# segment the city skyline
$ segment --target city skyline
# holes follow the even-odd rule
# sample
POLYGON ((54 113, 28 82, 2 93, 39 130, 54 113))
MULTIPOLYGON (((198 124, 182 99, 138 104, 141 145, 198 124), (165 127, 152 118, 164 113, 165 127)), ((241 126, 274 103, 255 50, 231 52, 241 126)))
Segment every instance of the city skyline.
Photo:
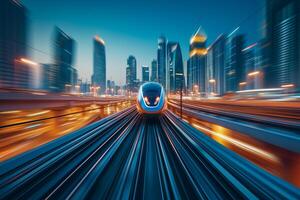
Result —
MULTIPOLYGON (((77 43, 74 66, 78 71, 78 77, 83 80, 90 79, 92 74, 93 62, 92 51, 93 53, 93 36, 98 35, 106 41, 107 55, 107 79, 115 80, 117 84, 125 84, 126 62, 128 55, 134 55, 137 60, 137 66, 145 65, 150 66, 153 59, 156 58, 156 46, 157 38, 162 34, 172 41, 178 41, 182 48, 182 54, 186 73, 186 61, 188 57, 188 46, 189 39, 200 24, 208 34, 208 44, 210 44, 222 33, 228 33, 238 26, 243 25, 242 32, 250 32, 247 36, 250 43, 255 41, 260 38, 259 27, 262 21, 256 19, 260 17, 255 15, 254 19, 242 21, 261 7, 260 2, 246 1, 242 3, 236 3, 236 1, 229 1, 224 8, 223 13, 218 15, 218 6, 211 13, 207 13, 206 8, 211 8, 214 4, 225 4, 220 1, 215 1, 210 3, 202 2, 204 16, 193 13, 193 4, 197 7, 201 2, 175 3, 171 5, 164 1, 160 2, 162 8, 155 11, 156 16, 152 16, 152 9, 157 8, 156 2, 151 2, 141 5, 138 2, 130 1, 127 6, 120 2, 115 8, 111 3, 106 2, 101 5, 98 2, 91 1, 95 8, 90 11, 94 15, 83 15, 85 7, 83 2, 79 1, 75 4, 71 6, 72 10, 65 13, 58 12, 54 17, 51 11, 57 7, 62 7, 66 6, 67 2, 50 1, 52 2, 44 1, 43 2, 23 0, 21 2, 25 5, 29 12, 30 23, 30 46, 35 48, 29 50, 31 56, 36 62, 43 63, 48 63, 51 59, 51 47, 50 43, 54 26, 58 26, 74 39, 77 43), (159 20, 161 17, 166 19, 166 15, 172 11, 163 11, 167 6, 174 11, 178 11, 189 8, 191 11, 188 16, 179 15, 171 20, 159 20), (114 10, 120 10, 131 5, 133 7, 125 12, 121 20, 116 18, 121 14, 116 14, 114 10), (143 18, 139 19, 134 19, 135 13, 129 13, 131 9, 137 9, 137 12, 144 12, 143 18), (242 7, 241 11, 235 14, 231 14, 235 7, 242 7), (255 24, 253 34, 247 24, 255 24), (176 31, 176 25, 180 26, 180 32, 176 31), (41 12, 43 7, 47 7, 46 12, 41 12), (98 14, 97 8, 105 13, 98 14), (219 17, 225 13, 228 18, 219 17), (112 73, 116 70, 123 72, 121 73, 112 73), (131 31, 131 26, 138 26, 131 31), (39 35, 43 35, 43 37, 36 37, 39 35), (143 11, 139 10, 143 6, 143 11), (154 30, 149 33, 149 29, 154 30), (243 8, 247 11, 242 12, 243 8)), ((141 70, 138 66, 138 78, 141 78, 141 70)))
POLYGON ((0 0, 0 199, 185 199, 300 199, 300 78, 300 0, 208 0, 173 0, 109 0, 75 0, 0 0))

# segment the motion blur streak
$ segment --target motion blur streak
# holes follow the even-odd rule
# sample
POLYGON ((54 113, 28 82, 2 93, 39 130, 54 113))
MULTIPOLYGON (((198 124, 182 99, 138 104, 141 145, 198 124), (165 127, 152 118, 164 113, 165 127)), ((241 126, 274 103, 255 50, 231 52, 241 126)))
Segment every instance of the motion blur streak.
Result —
POLYGON ((196 124, 192 124, 193 126, 202 131, 207 132, 223 139, 237 146, 253 153, 257 154, 257 156, 263 157, 270 160, 270 161, 279 163, 279 159, 276 156, 265 151, 255 147, 248 144, 235 139, 229 137, 208 129, 200 126, 196 124))
POLYGON ((3 161, 19 154, 37 147, 50 141, 76 130, 104 117, 124 109, 132 105, 132 101, 121 100, 113 103, 109 103, 101 105, 93 104, 93 102, 86 106, 66 107, 61 107, 44 110, 36 110, 28 109, 30 110, 7 111, 1 112, 0 131, 0 161, 3 161))
MULTIPOLYGON (((300 174, 296 172, 300 171, 300 152, 299 145, 300 141, 299 130, 299 123, 294 119, 299 117, 298 113, 289 112, 292 110, 299 110, 299 105, 292 102, 286 103, 279 103, 275 104, 271 103, 266 107, 267 102, 263 102, 255 101, 250 103, 246 101, 239 101, 231 102, 219 100, 213 101, 204 101, 184 100, 183 107, 183 120, 204 133, 219 143, 244 157, 273 174, 284 179, 300 188, 300 174), (280 111, 281 115, 271 115, 280 111), (255 104, 255 110, 253 107, 255 104)), ((177 99, 171 99, 168 103, 168 108, 179 116, 180 114, 180 105, 177 99)))
POLYGON ((130 108, 96 122, 81 129, 42 146, 36 149, 11 159, 0 164, 0 199, 128 199, 300 199, 300 190, 257 167, 221 145, 212 140, 194 128, 183 122, 168 110, 164 115, 153 117, 146 117, 138 113, 134 106, 130 108))

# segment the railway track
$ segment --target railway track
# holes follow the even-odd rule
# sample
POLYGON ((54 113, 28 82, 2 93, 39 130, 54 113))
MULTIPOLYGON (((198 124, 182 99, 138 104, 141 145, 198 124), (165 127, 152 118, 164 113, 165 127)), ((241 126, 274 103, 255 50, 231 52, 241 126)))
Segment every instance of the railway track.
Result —
POLYGON ((139 114, 134 107, 132 107, 101 120, 75 132, 11 159, 0 164, 0 199, 300 199, 300 193, 298 189, 278 178, 271 175, 222 146, 182 121, 168 110, 163 116, 151 117, 146 117, 139 114))

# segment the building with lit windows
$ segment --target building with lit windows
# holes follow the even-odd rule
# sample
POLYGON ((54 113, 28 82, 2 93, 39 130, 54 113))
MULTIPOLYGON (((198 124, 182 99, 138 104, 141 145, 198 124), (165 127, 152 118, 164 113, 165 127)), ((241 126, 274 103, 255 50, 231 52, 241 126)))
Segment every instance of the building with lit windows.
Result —
POLYGON ((239 86, 239 90, 243 90, 245 89, 249 90, 254 89, 258 89, 262 87, 263 76, 262 71, 262 64, 263 66, 262 58, 262 54, 260 46, 261 42, 257 42, 257 43, 252 44, 242 50, 244 59, 244 64, 246 76, 246 82, 242 82, 239 86))
POLYGON ((220 35, 208 48, 206 63, 206 90, 208 95, 211 96, 220 96, 224 95, 225 87, 225 50, 226 38, 224 35, 220 35))
POLYGON ((149 72, 149 67, 147 66, 142 66, 142 81, 143 83, 148 82, 149 82, 149 77, 150 73, 149 72))
POLYGON ((167 74, 166 89, 167 93, 172 94, 178 93, 181 89, 185 92, 185 86, 184 69, 183 65, 182 54, 180 46, 178 42, 168 42, 167 47, 167 74))
POLYGON ((157 65, 157 60, 154 59, 151 63, 151 81, 157 82, 158 81, 158 77, 156 76, 158 76, 157 65))
POLYGON ((238 29, 237 27, 231 34, 229 34, 226 40, 226 55, 225 76, 225 80, 226 92, 235 92, 239 90, 240 83, 242 83, 246 81, 246 75, 244 63, 244 59, 242 50, 244 49, 245 43, 245 36, 237 33, 238 29))
POLYGON ((56 73, 51 75, 53 77, 51 80, 50 86, 50 90, 57 92, 71 92, 74 85, 74 80, 75 72, 77 75, 77 70, 73 68, 74 57, 75 51, 75 41, 69 36, 60 29, 57 27, 55 27, 54 34, 54 50, 53 48, 54 56, 54 64, 51 66, 55 69, 51 69, 51 73, 52 72, 56 73))
POLYGON ((166 50, 167 42, 165 37, 161 36, 158 40, 157 60, 158 72, 158 81, 166 90, 166 50))
POLYGON ((201 27, 197 30, 197 31, 191 38, 190 43, 189 58, 187 62, 187 88, 189 93, 198 94, 196 95, 200 94, 201 96, 205 96, 206 90, 205 78, 206 76, 206 53, 207 55, 206 43, 207 37, 205 33, 201 27))
MULTIPOLYGON (((0 87, 14 87, 14 82, 17 77, 15 77, 16 65, 20 65, 17 62, 22 58, 27 57, 28 53, 27 42, 28 44, 28 24, 27 11, 25 7, 18 1, 8 0, 1 0, 0 7, 0 87)), ((29 75, 29 68, 24 71, 23 75, 25 76, 29 75)), ((29 79, 29 77, 25 78, 29 79)))
POLYGON ((264 86, 268 88, 283 87, 300 88, 300 18, 300 0, 266 0, 266 47, 267 51, 266 55, 268 64, 263 68, 264 78, 264 86))
POLYGON ((93 63, 93 67, 92 84, 97 87, 100 87, 98 93, 100 94, 104 94, 106 91, 106 61, 105 44, 104 40, 98 36, 95 36, 95 37, 93 41, 94 46, 93 63))
POLYGON ((127 60, 126 75, 126 82, 127 90, 131 91, 132 92, 137 92, 139 83, 138 82, 140 81, 137 81, 137 62, 135 57, 131 55, 130 55, 127 60))

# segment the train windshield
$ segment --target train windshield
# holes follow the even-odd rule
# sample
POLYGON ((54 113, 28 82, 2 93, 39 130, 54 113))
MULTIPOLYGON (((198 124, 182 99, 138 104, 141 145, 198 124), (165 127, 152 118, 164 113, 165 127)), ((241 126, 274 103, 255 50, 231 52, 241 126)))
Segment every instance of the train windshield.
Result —
POLYGON ((157 84, 153 84, 149 83, 150 84, 146 84, 142 87, 142 91, 144 98, 146 97, 149 104, 147 105, 153 106, 157 104, 161 93, 161 86, 157 84))

